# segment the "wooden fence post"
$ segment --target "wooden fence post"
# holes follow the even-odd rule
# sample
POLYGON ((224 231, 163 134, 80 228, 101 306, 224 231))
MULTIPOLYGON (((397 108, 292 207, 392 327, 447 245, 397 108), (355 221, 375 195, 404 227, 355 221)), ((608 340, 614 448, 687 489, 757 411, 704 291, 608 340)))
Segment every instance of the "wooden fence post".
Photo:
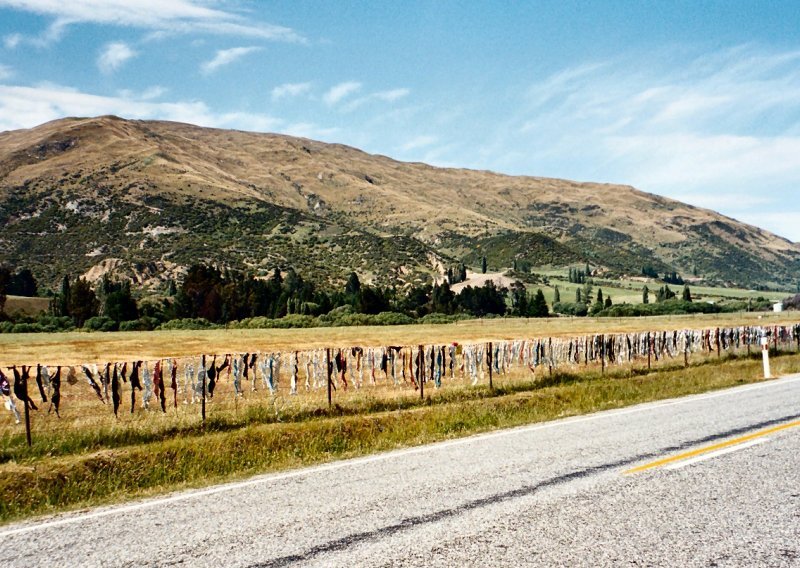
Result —
POLYGON ((489 376, 489 385, 491 390, 493 390, 493 346, 492 342, 488 342, 488 354, 489 376))
POLYGON ((326 362, 327 384, 327 390, 328 404, 330 410, 332 406, 332 369, 330 357, 330 348, 326 348, 326 362))
POLYGON ((24 391, 26 399, 23 403, 24 405, 26 436, 27 443, 30 448, 32 445, 32 440, 30 418, 29 409, 29 405, 28 398, 29 400, 28 385, 28 373, 23 366, 22 379, 22 384, 24 391))
POLYGON ((207 356, 203 355, 201 362, 203 369, 202 375, 203 379, 202 386, 201 414, 202 418, 202 425, 205 426, 206 420, 206 394, 207 386, 206 388, 207 380, 206 357, 207 356))
POLYGON ((648 370, 651 370, 651 357, 652 353, 651 334, 650 332, 647 332, 647 338, 646 336, 647 346, 648 366, 648 370))
POLYGON ((605 336, 601 334, 601 374, 604 375, 605 373, 605 355, 606 351, 605 336))
POLYGON ((421 400, 424 400, 424 386, 425 372, 424 368, 425 364, 424 359, 424 349, 422 345, 418 345, 418 380, 420 388, 420 396, 421 400))

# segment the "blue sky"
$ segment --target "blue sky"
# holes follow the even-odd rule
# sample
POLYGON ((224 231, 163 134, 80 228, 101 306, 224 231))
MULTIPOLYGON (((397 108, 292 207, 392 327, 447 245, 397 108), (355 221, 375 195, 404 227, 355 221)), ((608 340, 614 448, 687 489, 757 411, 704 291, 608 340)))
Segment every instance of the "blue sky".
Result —
POLYGON ((0 130, 30 127, 59 117, 115 114, 129 118, 178 120, 207 126, 286 133, 350 145, 403 160, 530 175, 625 184, 715 210, 800 242, 800 5, 795 1, 594 1, 488 2, 422 1, 389 2, 153 0, 0 0, 0 130))

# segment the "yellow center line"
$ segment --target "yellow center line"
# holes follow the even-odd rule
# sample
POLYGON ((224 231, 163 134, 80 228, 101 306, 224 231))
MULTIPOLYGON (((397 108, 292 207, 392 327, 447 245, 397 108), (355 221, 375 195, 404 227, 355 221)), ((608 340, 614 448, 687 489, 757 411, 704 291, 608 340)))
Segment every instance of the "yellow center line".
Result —
POLYGON ((660 467, 664 465, 689 458, 725 448, 766 436, 773 433, 795 427, 800 426, 800 419, 774 427, 712 445, 692 450, 679 454, 647 463, 625 471, 625 475, 638 473, 647 470, 660 467))

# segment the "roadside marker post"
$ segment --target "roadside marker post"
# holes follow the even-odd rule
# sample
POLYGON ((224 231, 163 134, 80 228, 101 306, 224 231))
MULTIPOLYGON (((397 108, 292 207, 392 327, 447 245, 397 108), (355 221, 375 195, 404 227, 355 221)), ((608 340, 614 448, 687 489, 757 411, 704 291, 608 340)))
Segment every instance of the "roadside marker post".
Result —
POLYGON ((769 357, 769 338, 765 336, 761 338, 764 377, 766 379, 772 379, 771 373, 769 357))

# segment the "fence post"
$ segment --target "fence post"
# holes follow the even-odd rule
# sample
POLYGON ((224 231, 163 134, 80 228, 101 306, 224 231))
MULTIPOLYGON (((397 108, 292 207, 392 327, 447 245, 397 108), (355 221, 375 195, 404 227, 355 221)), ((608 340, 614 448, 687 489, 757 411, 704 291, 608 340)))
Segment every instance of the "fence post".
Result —
POLYGON ((651 336, 650 332, 647 332, 647 339, 646 337, 647 342, 648 370, 651 370, 651 357, 652 351, 651 336))
POLYGON ((716 347, 718 358, 721 358, 721 347, 720 334, 720 330, 718 327, 716 330, 716 347))
POLYGON ((328 404, 330 410, 332 406, 332 369, 330 357, 330 348, 326 348, 326 362, 327 384, 327 390, 328 404))
POLYGON ((491 390, 493 390, 493 346, 492 342, 488 342, 488 354, 489 376, 489 385, 491 390))
POLYGON ((30 421, 29 406, 28 398, 29 400, 28 385, 28 370, 27 372, 23 366, 22 379, 22 384, 26 398, 23 402, 24 406, 26 434, 27 445, 31 448, 32 444, 31 427, 30 421))
POLYGON ((605 352, 606 350, 605 337, 603 333, 601 336, 601 374, 605 375, 605 352))
POLYGON ((202 388, 201 412, 202 420, 202 425, 205 426, 206 420, 206 394, 207 386, 206 388, 207 380, 206 357, 207 356, 203 355, 201 363, 203 368, 202 377, 203 377, 202 388))
POLYGON ((424 349, 422 345, 418 345, 418 380, 420 388, 420 396, 421 400, 424 400, 424 384, 425 372, 424 368, 425 364, 424 359, 424 349))

